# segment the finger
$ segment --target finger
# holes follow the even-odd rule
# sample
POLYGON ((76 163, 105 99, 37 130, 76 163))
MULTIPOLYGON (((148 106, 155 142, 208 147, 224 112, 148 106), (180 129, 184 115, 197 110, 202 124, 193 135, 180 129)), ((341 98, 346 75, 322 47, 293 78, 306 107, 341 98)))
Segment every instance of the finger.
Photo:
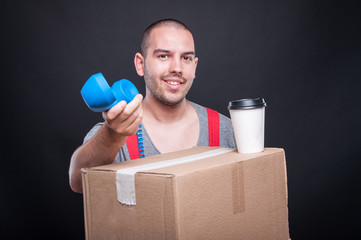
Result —
POLYGON ((143 112, 141 112, 133 122, 127 127, 126 132, 127 132, 129 136, 134 135, 137 131, 139 127, 139 126, 142 122, 143 118, 143 112))
POLYGON ((143 98, 142 95, 138 94, 131 102, 127 104, 123 111, 116 117, 118 119, 116 120, 121 122, 125 121, 128 118, 132 116, 134 113, 135 115, 140 108, 141 110, 141 102, 143 98))
POLYGON ((116 132, 126 136, 134 135, 138 128, 138 127, 141 122, 143 118, 143 113, 141 110, 140 112, 136 114, 132 114, 129 118, 122 122, 117 121, 118 119, 111 121, 107 122, 108 126, 116 132))
POLYGON ((125 101, 121 101, 118 103, 106 112, 103 112, 103 118, 105 118, 107 120, 112 120, 116 118, 119 114, 123 112, 127 105, 125 101))
POLYGON ((127 118, 123 119, 122 120, 124 114, 121 115, 116 118, 113 122, 118 130, 123 129, 127 129, 140 115, 142 119, 143 113, 143 111, 141 107, 139 107, 130 115, 127 118))
POLYGON ((140 106, 143 99, 143 96, 141 94, 137 94, 139 95, 136 95, 132 101, 128 103, 128 105, 126 107, 125 112, 130 114, 132 113, 140 106))

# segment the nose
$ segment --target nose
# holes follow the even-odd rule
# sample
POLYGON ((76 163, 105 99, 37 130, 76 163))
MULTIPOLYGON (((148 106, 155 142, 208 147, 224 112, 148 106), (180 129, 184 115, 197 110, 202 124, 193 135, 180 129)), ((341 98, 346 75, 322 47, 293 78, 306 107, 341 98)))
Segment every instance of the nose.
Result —
POLYGON ((171 73, 181 74, 182 72, 182 64, 180 58, 173 58, 170 63, 169 70, 170 74, 171 73))

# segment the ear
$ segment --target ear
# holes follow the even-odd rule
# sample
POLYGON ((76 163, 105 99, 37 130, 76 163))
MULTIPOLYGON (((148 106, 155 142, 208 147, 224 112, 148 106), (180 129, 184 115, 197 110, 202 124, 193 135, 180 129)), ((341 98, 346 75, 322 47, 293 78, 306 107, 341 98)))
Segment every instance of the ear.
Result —
POLYGON ((194 62, 195 60, 195 68, 196 68, 199 60, 198 57, 195 57, 194 62))
POLYGON ((135 67, 137 72, 139 76, 144 76, 144 58, 141 53, 137 52, 139 53, 136 53, 134 60, 135 67))
POLYGON ((194 78, 197 76, 195 75, 198 62, 198 61, 199 60, 197 56, 195 59, 195 65, 194 78))

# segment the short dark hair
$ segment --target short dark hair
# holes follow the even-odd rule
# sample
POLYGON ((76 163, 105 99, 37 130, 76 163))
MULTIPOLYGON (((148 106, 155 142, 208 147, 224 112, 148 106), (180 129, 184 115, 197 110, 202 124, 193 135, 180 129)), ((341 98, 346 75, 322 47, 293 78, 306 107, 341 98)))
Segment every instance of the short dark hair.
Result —
POLYGON ((178 20, 174 19, 163 19, 155 22, 148 26, 145 30, 142 37, 140 49, 140 53, 145 57, 146 51, 148 47, 147 45, 148 39, 153 29, 163 26, 168 26, 183 29, 187 30, 193 35, 190 29, 182 22, 178 20))

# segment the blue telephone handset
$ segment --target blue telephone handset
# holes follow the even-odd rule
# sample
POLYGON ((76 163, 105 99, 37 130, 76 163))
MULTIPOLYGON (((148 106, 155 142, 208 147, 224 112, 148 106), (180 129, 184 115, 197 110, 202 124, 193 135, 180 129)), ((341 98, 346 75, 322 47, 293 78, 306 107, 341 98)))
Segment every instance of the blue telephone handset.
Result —
POLYGON ((81 94, 84 100, 90 109, 95 112, 104 112, 108 110, 121 101, 124 100, 128 103, 133 100, 135 96, 139 93, 136 87, 129 80, 125 79, 120 80, 116 82, 110 87, 104 77, 102 73, 98 73, 93 75, 88 79, 84 85, 81 90, 81 94))
MULTIPOLYGON (((133 84, 133 83, 126 79, 123 79, 116 82, 110 87, 104 77, 102 73, 98 73, 93 75, 88 79, 84 85, 81 90, 81 94, 85 102, 90 109, 95 112, 104 112, 108 110, 118 103, 123 100, 127 102, 127 103, 131 102, 134 98, 139 93, 137 89, 133 84)), ((145 157, 143 144, 142 140, 142 124, 137 132, 138 143, 139 157, 143 158, 145 157)))

